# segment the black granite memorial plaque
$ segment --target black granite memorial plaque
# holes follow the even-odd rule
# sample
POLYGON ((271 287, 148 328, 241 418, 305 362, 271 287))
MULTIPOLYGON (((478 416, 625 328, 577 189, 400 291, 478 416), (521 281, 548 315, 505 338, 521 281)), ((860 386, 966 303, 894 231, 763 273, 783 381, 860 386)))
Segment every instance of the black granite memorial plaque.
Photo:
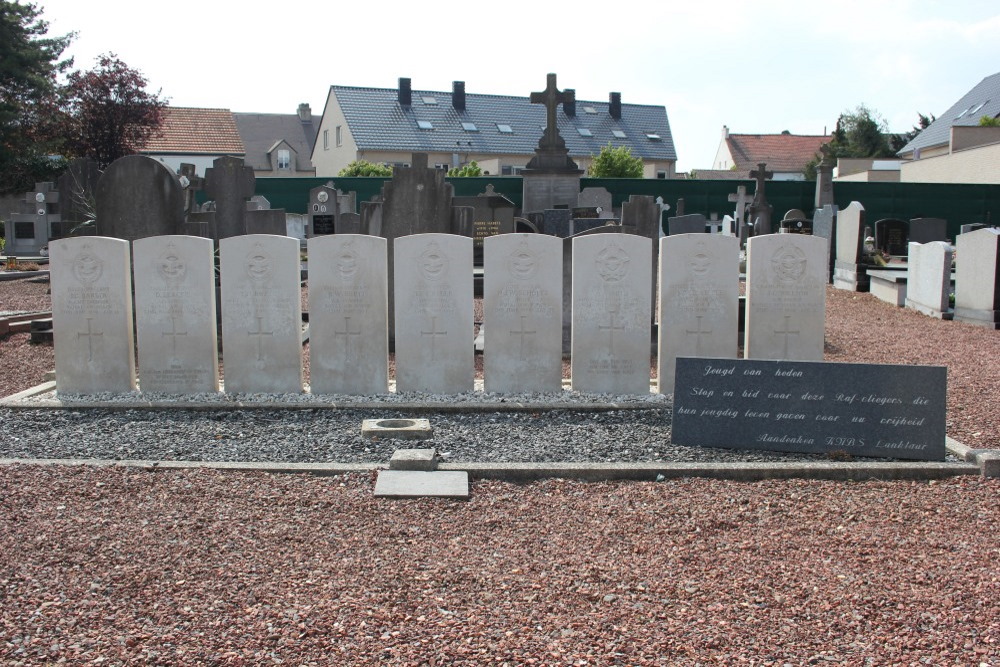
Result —
POLYGON ((946 367, 690 358, 677 358, 672 429, 672 442, 679 445, 817 453, 845 452, 850 455, 925 460, 944 460, 945 452, 946 367))
POLYGON ((333 234, 335 232, 334 225, 334 215, 313 215, 313 235, 316 236, 333 234))

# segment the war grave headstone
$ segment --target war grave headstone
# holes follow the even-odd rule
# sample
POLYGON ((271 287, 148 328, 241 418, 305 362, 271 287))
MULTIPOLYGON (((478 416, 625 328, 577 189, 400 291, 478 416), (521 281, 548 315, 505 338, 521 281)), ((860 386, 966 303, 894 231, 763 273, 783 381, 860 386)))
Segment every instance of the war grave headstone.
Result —
POLYGON ((650 359, 651 283, 650 266, 651 240, 631 234, 597 234, 573 238, 571 375, 573 391, 618 394, 645 394, 649 392, 650 359))
POLYGON ((563 309, 562 322, 563 333, 562 338, 562 350, 563 356, 568 357, 571 351, 572 333, 572 297, 573 239, 600 234, 612 233, 617 234, 627 233, 626 227, 610 225, 591 229, 576 235, 563 239, 562 254, 562 305, 563 309))
POLYGON ((954 319, 965 322, 995 329, 1000 328, 1000 228, 984 228, 959 235, 956 240, 958 260, 956 269, 955 306, 954 319))
POLYGON ((561 238, 566 238, 573 235, 573 225, 572 212, 568 209, 547 209, 543 211, 543 233, 561 238))
POLYGON ((96 232, 100 236, 132 240, 154 236, 175 234, 180 231, 184 220, 184 193, 177 176, 157 160, 141 155, 130 155, 114 161, 106 169, 98 182, 96 192, 96 232))
POLYGON ((612 195, 606 188, 600 187, 585 187, 578 193, 576 208, 582 208, 599 209, 596 217, 607 218, 614 218, 613 201, 612 195))
POLYGON ((737 228, 735 219, 727 214, 723 216, 720 232, 721 235, 735 237, 737 228))
POLYGON ((876 249, 898 257, 907 255, 909 238, 909 222, 902 220, 889 218, 876 221, 874 227, 876 249))
POLYGON ((557 122, 557 107, 565 104, 575 104, 575 93, 570 90, 558 91, 555 73, 548 73, 545 91, 531 93, 529 102, 546 105, 546 127, 532 157, 522 172, 523 184, 522 210, 526 212, 540 211, 561 206, 572 207, 577 205, 581 177, 583 172, 569 156, 566 144, 559 132, 557 122))
POLYGON ((484 320, 490 325, 485 333, 484 368, 484 387, 487 392, 557 392, 561 390, 562 366, 562 289, 561 240, 550 236, 533 234, 506 234, 487 238, 485 244, 484 320))
POLYGON ((95 203, 95 195, 98 182, 102 173, 97 162, 88 158, 77 158, 70 161, 68 168, 56 181, 56 187, 59 192, 59 222, 50 223, 50 238, 59 238, 70 235, 74 228, 94 219, 96 215, 95 203))
POLYGON ((754 197, 750 207, 750 220, 754 227, 753 231, 754 235, 765 235, 771 233, 771 221, 773 210, 773 206, 767 202, 765 191, 767 178, 773 178, 773 172, 766 170, 766 163, 759 163, 757 169, 750 171, 749 176, 757 181, 754 197))
POLYGON ((339 233, 309 238, 308 247, 311 266, 309 286, 311 373, 311 390, 313 394, 375 394, 388 392, 388 324, 387 241, 380 237, 339 233))
POLYGON ((446 394, 468 392, 474 390, 473 309, 472 259, 472 239, 450 234, 417 234, 396 239, 394 250, 397 270, 395 277, 396 341, 395 340, 397 392, 420 392, 446 394))
POLYGON ((267 235, 241 235, 220 240, 221 309, 224 369, 224 387, 226 392, 299 393, 303 387, 299 242, 291 237, 267 235))
POLYGON ((134 351, 131 269, 129 243, 122 239, 99 237, 80 237, 54 241, 50 245, 50 260, 54 345, 57 392, 68 394, 91 394, 103 392, 128 392, 136 390, 136 371, 134 351))
POLYGON ((936 241, 948 242, 947 229, 947 220, 939 218, 916 218, 909 221, 909 242, 923 244, 936 241))
POLYGON ((944 461, 945 454, 946 387, 947 369, 943 367, 806 362, 679 358, 677 362, 677 384, 685 390, 674 397, 671 442, 682 445, 944 461))
POLYGON ((951 280, 952 248, 947 242, 935 241, 923 244, 910 242, 908 248, 906 307, 939 319, 950 319, 949 300, 951 280))
POLYGON ((815 210, 812 225, 814 236, 825 238, 828 242, 829 266, 828 282, 832 282, 836 258, 835 251, 836 239, 837 217, 839 209, 836 205, 828 204, 815 210))
POLYGON ((784 234, 771 234, 748 239, 747 282, 747 295, 744 357, 748 359, 819 361, 823 359, 824 343, 827 240, 814 236, 784 234))
POLYGON ((850 205, 838 213, 836 239, 836 259, 834 267, 833 285, 835 288, 852 291, 867 291, 870 283, 861 261, 862 251, 864 241, 865 215, 864 207, 858 202, 852 201, 850 205))
POLYGON ((253 168, 245 165, 242 159, 225 155, 213 161, 213 167, 206 169, 204 192, 215 201, 215 211, 214 220, 210 223, 212 239, 221 239, 247 234, 246 200, 255 194, 255 178, 253 168))
POLYGON ((310 190, 308 207, 310 222, 308 233, 309 237, 328 235, 338 232, 337 218, 339 217, 339 208, 336 203, 337 191, 328 185, 323 185, 310 190))
POLYGON ((698 213, 680 216, 676 216, 668 218, 668 235, 686 234, 695 233, 707 233, 707 220, 704 215, 698 213))
POLYGON ((60 193, 54 189, 54 182, 36 183, 34 191, 25 194, 21 204, 21 210, 5 216, 4 228, 6 241, 5 252, 8 256, 27 255, 36 256, 49 241, 53 224, 58 228, 60 218, 58 211, 60 200, 60 193))
POLYGON ((158 236, 136 240, 133 244, 135 279, 135 298, 136 332, 139 360, 139 386, 143 392, 158 392, 174 394, 193 394, 219 391, 218 347, 214 255, 214 245, 211 239, 188 236, 158 236))
POLYGON ((679 356, 736 358, 738 353, 739 303, 739 243, 735 236, 688 234, 667 236, 660 241, 660 287, 657 372, 660 393, 669 394, 674 392, 675 361, 679 356))

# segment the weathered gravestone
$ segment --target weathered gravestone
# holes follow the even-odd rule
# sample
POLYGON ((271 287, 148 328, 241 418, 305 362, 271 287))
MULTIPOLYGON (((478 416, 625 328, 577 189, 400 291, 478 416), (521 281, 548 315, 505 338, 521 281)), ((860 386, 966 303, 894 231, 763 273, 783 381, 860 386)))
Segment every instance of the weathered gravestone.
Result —
POLYGON ((362 234, 362 228, 361 217, 359 214, 351 212, 342 212, 339 216, 339 233, 344 234, 362 234))
POLYGON ((515 204, 505 196, 496 193, 492 184, 488 184, 485 191, 475 196, 455 196, 452 201, 454 207, 473 207, 472 216, 467 229, 456 227, 453 231, 474 238, 474 251, 477 265, 482 267, 483 249, 483 239, 499 234, 513 233, 515 229, 514 216, 515 204))
POLYGON ((51 224, 51 236, 57 238, 68 236, 73 228, 93 220, 96 215, 95 202, 96 190, 101 174, 99 164, 94 160, 86 158, 76 158, 70 162, 66 171, 57 179, 56 186, 60 196, 59 210, 60 214, 60 222, 51 224))
POLYGON ((485 239, 484 319, 488 326, 485 336, 484 367, 484 385, 487 392, 557 392, 561 390, 562 366, 562 289, 561 240, 550 236, 531 234, 506 234, 485 239))
POLYGON ((662 233, 660 226, 660 210, 652 196, 643 195, 630 195, 628 201, 623 202, 621 223, 624 231, 650 239, 652 248, 651 259, 651 306, 654 317, 656 313, 655 301, 657 292, 656 286, 659 254, 659 239, 662 233))
POLYGON ((772 171, 766 171, 766 163, 759 163, 757 169, 750 171, 749 176, 757 181, 754 197, 750 207, 750 221, 753 225, 754 235, 765 235, 771 233, 771 219, 773 211, 773 206, 767 202, 765 191, 767 179, 774 177, 772 171))
POLYGON ((546 90, 530 94, 531 103, 544 104, 546 109, 546 127, 533 156, 522 172, 523 182, 522 210, 529 213, 562 206, 571 207, 576 206, 580 188, 580 179, 583 172, 569 156, 567 146, 558 129, 557 118, 558 105, 575 104, 575 92, 571 90, 558 91, 555 73, 548 73, 546 90))
POLYGON ((396 357, 396 387, 398 392, 419 392, 449 394, 472 391, 474 387, 473 310, 472 255, 472 239, 450 234, 419 234, 396 239, 394 249, 397 271, 395 275, 396 357))
POLYGON ((688 234, 665 237, 660 242, 660 322, 658 330, 658 369, 659 393, 674 393, 674 362, 679 356, 736 358, 738 350, 739 306, 739 242, 735 236, 688 234))
POLYGON ((869 283, 868 278, 861 264, 862 251, 864 242, 865 214, 864 206, 853 200, 850 205, 838 213, 836 237, 836 259, 834 267, 833 285, 835 288, 852 291, 867 291, 869 283))
POLYGON ((324 185, 310 190, 309 197, 309 213, 310 223, 308 233, 309 237, 329 235, 339 232, 338 228, 339 207, 336 200, 337 192, 332 186, 324 185))
POLYGON ((704 215, 696 213, 668 218, 668 227, 667 231, 668 235, 686 234, 695 233, 707 233, 707 220, 704 215))
POLYGON ((262 195, 254 195, 247 200, 246 205, 246 211, 268 210, 271 209, 270 201, 262 195))
POLYGON ((596 234, 573 239, 572 292, 572 386, 575 391, 617 394, 648 394, 650 385, 650 366, 651 279, 650 266, 651 240, 630 234, 596 234))
POLYGON ((745 359, 823 360, 827 242, 820 237, 787 234, 771 234, 748 239, 745 359))
POLYGON ((381 200, 375 201, 362 202, 361 207, 361 229, 360 233, 378 236, 382 236, 382 220, 383 204, 381 200))
POLYGON ((15 256, 19 254, 38 255, 42 247, 48 243, 54 227, 58 229, 60 225, 60 217, 58 213, 61 198, 60 193, 53 188, 53 182, 36 183, 34 192, 25 193, 21 206, 21 211, 6 215, 4 224, 6 244, 5 251, 8 256, 15 256))
POLYGON ((207 169, 205 179, 205 192, 215 201, 215 213, 210 232, 212 238, 221 239, 247 234, 246 200, 254 194, 255 186, 254 168, 246 166, 241 158, 225 156, 213 160, 213 167, 207 169))
POLYGON ((313 394, 375 394, 388 392, 388 297, 386 239, 362 235, 337 234, 310 238, 308 246, 311 267, 309 286, 310 320, 311 390, 313 394))
POLYGON ((542 212, 543 216, 543 220, 542 225, 543 233, 561 238, 566 238, 573 235, 573 225, 572 212, 568 209, 547 209, 542 212))
POLYGON ((960 234, 964 234, 981 229, 986 228, 987 225, 980 223, 969 223, 960 225, 960 234))
POLYGON ((824 238, 828 241, 829 269, 827 278, 828 282, 832 282, 835 268, 835 259, 837 219, 839 208, 835 205, 831 204, 827 204, 815 210, 812 225, 814 236, 824 238))
POLYGON ((952 247, 942 240, 923 244, 909 243, 907 271, 907 287, 905 306, 927 315, 941 319, 950 319, 949 302, 951 279, 952 247))
POLYGON ((936 241, 941 241, 948 242, 947 229, 947 220, 939 218, 915 218, 910 220, 909 225, 909 242, 923 244, 936 241))
POLYGON ((613 199, 611 194, 606 188, 600 187, 586 187, 581 190, 577 197, 576 207, 599 209, 598 213, 598 217, 605 218, 614 218, 613 199))
POLYGON ((188 236, 159 236, 136 240, 133 245, 135 278, 136 328, 139 359, 139 384, 142 391, 176 394, 192 394, 219 391, 218 347, 214 255, 214 245, 211 239, 188 236))
POLYGON ((299 393, 303 387, 299 241, 288 237, 267 235, 243 235, 220 240, 221 304, 224 365, 224 384, 226 392, 299 393))
POLYGON ((985 228, 959 235, 957 239, 957 249, 958 259, 956 275, 955 304, 954 319, 965 322, 995 329, 1000 328, 1000 228, 985 228))
POLYGON ((909 225, 906 221, 897 219, 883 219, 875 222, 874 228, 876 249, 894 256, 906 256, 908 251, 909 225))
POLYGON ((946 367, 853 364, 818 362, 760 361, 678 358, 671 437, 673 443, 682 445, 899 458, 925 460, 944 460, 945 453, 946 367))
POLYGON ((157 160, 141 155, 130 155, 114 161, 106 169, 98 182, 96 192, 96 223, 97 235, 132 240, 154 236, 175 234, 180 231, 184 218, 184 193, 177 176, 157 160))
POLYGON ((50 244, 50 262, 54 344, 57 392, 69 394, 92 394, 102 392, 127 392, 136 390, 134 349, 131 270, 129 244, 126 240, 101 237, 81 237, 55 241, 50 244))

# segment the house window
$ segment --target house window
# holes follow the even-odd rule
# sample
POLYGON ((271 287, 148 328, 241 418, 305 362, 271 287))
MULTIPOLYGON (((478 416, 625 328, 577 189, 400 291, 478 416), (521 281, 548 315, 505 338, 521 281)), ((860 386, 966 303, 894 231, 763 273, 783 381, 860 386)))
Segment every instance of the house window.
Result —
POLYGON ((323 146, 324 150, 329 150, 329 130, 326 128, 323 132, 323 146))
POLYGON ((418 120, 417 123, 418 128, 422 130, 433 130, 433 126, 432 122, 424 120, 418 120))
POLYGON ((661 179, 662 180, 667 178, 667 172, 665 171, 657 171, 656 174, 657 179, 661 179))
POLYGON ((579 135, 585 137, 592 137, 593 135, 590 129, 586 128, 577 128, 579 135))
POLYGON ((500 133, 510 134, 514 132, 511 126, 507 124, 497 124, 497 128, 500 133))
POLYGON ((654 141, 660 141, 662 140, 660 135, 654 132, 647 132, 646 135, 649 140, 654 141))
POLYGON ((462 126, 465 131, 470 132, 478 132, 478 128, 474 123, 470 122, 461 122, 462 126))
POLYGON ((612 133, 614 137, 622 139, 626 139, 628 137, 627 136, 624 131, 615 129, 617 130, 612 130, 612 133))
POLYGON ((277 154, 277 168, 280 170, 290 170, 290 150, 279 150, 277 154))
POLYGON ((595 108, 591 106, 584 106, 583 108, 585 113, 592 114, 596 114, 597 112, 595 108))
POLYGON ((422 100, 425 105, 437 105, 437 101, 435 97, 431 96, 422 96, 422 100))
POLYGON ((342 146, 342 126, 336 126, 335 131, 335 142, 337 147, 342 146))

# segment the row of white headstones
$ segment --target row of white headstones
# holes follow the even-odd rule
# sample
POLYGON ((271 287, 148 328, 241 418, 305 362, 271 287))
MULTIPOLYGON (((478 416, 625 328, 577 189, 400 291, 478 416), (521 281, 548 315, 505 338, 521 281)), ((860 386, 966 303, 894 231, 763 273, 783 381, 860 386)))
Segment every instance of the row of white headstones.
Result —
MULTIPOLYGON (((137 391, 186 395, 220 391, 213 244, 205 238, 162 235, 133 242, 95 236, 67 239, 50 244, 57 392, 71 394, 137 391), (138 349, 138 388, 134 351, 138 349)), ((642 394, 650 392, 652 297, 652 240, 628 234, 602 233, 573 239, 572 291, 571 386, 574 391, 613 394, 642 394)), ((220 241, 220 299, 225 392, 290 393, 304 391, 299 241, 287 237, 249 234, 220 241)), ((308 240, 310 387, 311 393, 368 395, 389 392, 387 241, 381 237, 333 234, 308 240)), ((474 391, 473 240, 451 234, 420 234, 394 240, 395 391, 451 394, 474 391)), ((557 392, 562 389, 563 239, 536 234, 505 234, 484 239, 484 387, 487 392, 557 392)), ((673 392, 674 360, 679 356, 735 358, 738 352, 739 240, 719 235, 687 234, 660 239, 658 361, 659 392, 673 392)), ((819 237, 779 234, 751 238, 748 253, 745 357, 762 359, 821 360, 823 355, 827 241, 819 237)))

